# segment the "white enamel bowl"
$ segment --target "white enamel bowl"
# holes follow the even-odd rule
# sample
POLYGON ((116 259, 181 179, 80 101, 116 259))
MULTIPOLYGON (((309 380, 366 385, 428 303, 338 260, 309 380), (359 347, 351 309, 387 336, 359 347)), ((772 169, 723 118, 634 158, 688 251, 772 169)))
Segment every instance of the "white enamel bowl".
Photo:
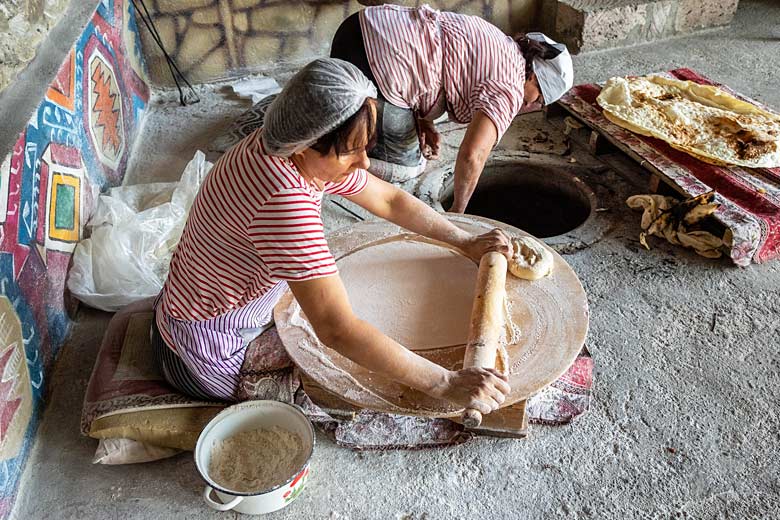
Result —
POLYGON ((212 419, 202 431, 197 442, 194 455, 198 471, 207 484, 204 491, 204 498, 207 504, 214 509, 221 511, 233 510, 242 513, 255 515, 273 512, 282 508, 294 501, 302 493, 309 476, 309 465, 315 442, 314 430, 311 423, 298 408, 281 402, 266 400, 244 402, 228 407, 212 419), (269 489, 253 491, 248 493, 227 489, 214 482, 209 476, 208 471, 212 449, 215 443, 244 431, 259 429, 269 429, 275 426, 299 435, 306 455, 304 464, 299 468, 282 483, 269 489), (218 496, 218 501, 212 497, 212 491, 218 496))

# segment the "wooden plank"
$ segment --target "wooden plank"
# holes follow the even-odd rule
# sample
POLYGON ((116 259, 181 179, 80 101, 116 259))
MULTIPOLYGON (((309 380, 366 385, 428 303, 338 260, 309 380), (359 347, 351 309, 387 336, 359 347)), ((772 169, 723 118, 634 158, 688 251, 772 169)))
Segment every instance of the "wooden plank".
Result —
POLYGON ((526 438, 528 430, 528 418, 526 412, 526 401, 524 400, 500 409, 488 415, 484 415, 480 427, 468 429, 466 430, 482 436, 506 437, 511 438, 526 438))
POLYGON ((657 194, 659 190, 660 184, 662 179, 659 175, 651 174, 648 184, 648 188, 650 193, 657 194))
MULTIPOLYGON (((478 435, 517 438, 523 438, 527 436, 528 424, 528 418, 526 414, 526 401, 520 401, 483 417, 481 426, 473 429, 466 429, 478 435)), ((330 415, 339 419, 350 419, 362 409, 345 401, 321 386, 311 378, 301 374, 304 390, 312 401, 330 415)), ((447 418, 460 423, 459 417, 447 418)))
POLYGON ((588 142, 588 146, 592 154, 597 156, 616 151, 615 148, 602 134, 602 133, 596 130, 591 130, 588 142))
POLYGON ((546 120, 551 120, 560 118, 564 117, 567 113, 560 103, 556 102, 543 108, 543 112, 546 120))
POLYGON ((591 122, 575 110, 566 105, 561 105, 568 111, 570 115, 596 132, 617 149, 624 153, 639 164, 639 166, 647 170, 652 174, 657 176, 677 192, 687 198, 689 195, 679 186, 668 177, 665 171, 656 167, 627 145, 608 132, 591 122))

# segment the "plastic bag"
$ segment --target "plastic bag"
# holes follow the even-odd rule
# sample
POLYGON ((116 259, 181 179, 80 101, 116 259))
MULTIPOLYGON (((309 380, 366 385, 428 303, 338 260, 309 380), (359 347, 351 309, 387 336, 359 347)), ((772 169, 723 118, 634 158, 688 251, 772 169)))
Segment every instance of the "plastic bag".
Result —
POLYGON ((92 461, 93 464, 117 465, 149 462, 171 457, 180 453, 185 450, 166 447, 162 447, 125 438, 109 438, 100 440, 92 461))
POLYGON ((205 159, 205 155, 199 150, 186 167, 179 182, 169 183, 154 183, 113 188, 107 195, 101 195, 94 214, 87 225, 91 232, 91 237, 81 241, 75 248, 67 283, 68 288, 75 297, 89 306, 108 311, 116 311, 131 303, 158 294, 167 276, 171 259, 184 227, 190 207, 204 178, 213 165, 205 159))
POLYGON ((270 95, 280 92, 281 88, 276 80, 272 78, 263 76, 249 78, 233 83, 231 86, 233 90, 239 97, 251 99, 253 104, 257 103, 270 95))

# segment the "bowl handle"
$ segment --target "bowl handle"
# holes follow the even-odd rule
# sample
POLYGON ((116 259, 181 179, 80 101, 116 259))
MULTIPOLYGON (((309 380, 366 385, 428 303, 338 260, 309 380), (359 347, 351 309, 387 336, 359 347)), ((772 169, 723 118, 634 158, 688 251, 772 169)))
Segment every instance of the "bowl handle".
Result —
POLYGON ((214 509, 220 511, 227 511, 233 508, 239 504, 244 498, 243 496, 237 496, 232 500, 225 504, 219 502, 215 502, 211 497, 211 493, 214 489, 209 485, 207 485, 204 490, 204 499, 209 506, 214 509))

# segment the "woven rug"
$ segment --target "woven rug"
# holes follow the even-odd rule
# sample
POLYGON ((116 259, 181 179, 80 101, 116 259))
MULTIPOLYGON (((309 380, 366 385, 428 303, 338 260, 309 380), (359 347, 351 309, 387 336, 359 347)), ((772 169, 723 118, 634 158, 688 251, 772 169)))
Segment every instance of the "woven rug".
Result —
MULTIPOLYGON (((714 216, 733 234, 729 255, 734 264, 746 266, 753 262, 760 263, 780 257, 780 168, 749 169, 735 166, 729 167, 711 165, 673 148, 662 140, 637 134, 616 125, 606 119, 596 101, 602 86, 595 84, 584 84, 573 87, 559 102, 598 131, 612 135, 649 163, 662 172, 665 177, 691 197, 715 190, 717 194, 716 201, 722 204, 714 216)), ((738 98, 771 112, 776 112, 758 102, 736 92, 724 85, 719 84, 688 68, 680 68, 661 74, 667 77, 691 81, 706 85, 715 85, 738 98)))

